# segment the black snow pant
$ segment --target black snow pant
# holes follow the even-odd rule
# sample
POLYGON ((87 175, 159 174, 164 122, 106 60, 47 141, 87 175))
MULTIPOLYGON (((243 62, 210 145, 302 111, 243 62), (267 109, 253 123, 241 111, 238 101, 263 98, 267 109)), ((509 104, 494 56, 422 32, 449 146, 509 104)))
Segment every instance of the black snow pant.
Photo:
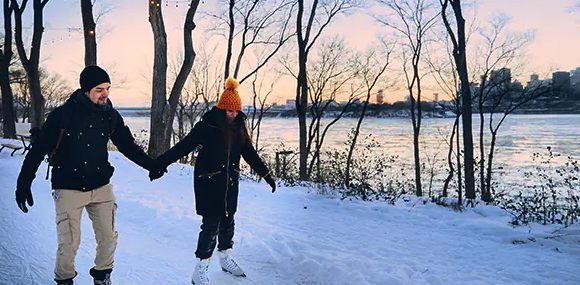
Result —
POLYGON ((232 248, 233 244, 234 228, 235 224, 233 214, 226 218, 223 214, 222 216, 203 216, 202 220, 201 231, 198 238, 197 249, 195 253, 196 257, 203 259, 210 258, 216 246, 216 237, 218 237, 218 250, 224 250, 232 248))

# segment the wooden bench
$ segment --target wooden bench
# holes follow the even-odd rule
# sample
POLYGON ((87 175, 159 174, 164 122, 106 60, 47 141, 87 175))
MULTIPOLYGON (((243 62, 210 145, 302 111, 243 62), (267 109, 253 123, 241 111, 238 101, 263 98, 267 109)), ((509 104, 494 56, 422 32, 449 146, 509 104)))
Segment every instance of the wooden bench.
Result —
POLYGON ((2 148, 0 148, 0 153, 4 148, 8 148, 13 150, 11 154, 12 157, 16 151, 21 149, 24 147, 8 143, 2 143, 2 148))
POLYGON ((16 134, 16 136, 20 138, 22 142, 24 149, 23 154, 27 153, 25 152, 31 149, 31 135, 29 134, 16 134), (26 143, 27 142, 29 143, 26 143))

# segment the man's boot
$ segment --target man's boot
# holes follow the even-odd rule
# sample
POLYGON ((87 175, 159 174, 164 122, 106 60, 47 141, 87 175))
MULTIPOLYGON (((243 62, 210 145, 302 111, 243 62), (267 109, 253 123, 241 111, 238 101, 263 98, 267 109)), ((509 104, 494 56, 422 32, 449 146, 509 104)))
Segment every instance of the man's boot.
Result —
POLYGON ((112 269, 102 270, 97 270, 93 268, 91 268, 89 274, 93 277, 94 281, 94 285, 112 285, 111 279, 111 275, 112 269))

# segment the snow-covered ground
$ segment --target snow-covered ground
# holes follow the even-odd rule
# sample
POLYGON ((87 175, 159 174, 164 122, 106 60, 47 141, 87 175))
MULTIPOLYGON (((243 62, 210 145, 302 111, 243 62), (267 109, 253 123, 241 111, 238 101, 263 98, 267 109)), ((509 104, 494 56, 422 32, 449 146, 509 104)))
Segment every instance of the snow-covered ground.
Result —
MULTIPOLYGON (((315 194, 304 188, 281 188, 273 195, 265 183, 242 182, 239 211, 236 216, 235 255, 246 271, 248 278, 237 278, 221 271, 216 257, 210 267, 211 284, 370 284, 385 285, 408 284, 580 284, 580 230, 578 226, 553 233, 557 226, 510 227, 507 214, 494 207, 480 206, 462 213, 428 203, 424 204, 414 200, 391 206, 378 202, 343 201, 315 194)), ((118 204, 117 228, 120 234, 113 276, 114 284, 189 284, 195 260, 194 254, 201 218, 195 214, 192 190, 192 167, 174 164, 162 179, 150 183, 146 172, 116 152, 111 152, 110 160, 116 168, 113 182, 118 204)), ((42 163, 33 186, 34 205, 28 215, 19 211, 14 200, 16 180, 23 158, 20 151, 13 157, 5 150, 0 153, 0 273, 0 284, 52 284, 56 239, 53 205, 49 181, 44 180, 47 165, 42 163)), ((92 266, 95 244, 90 222, 85 212, 82 225, 83 235, 76 262, 78 274, 75 284, 92 284, 88 271, 92 266)))

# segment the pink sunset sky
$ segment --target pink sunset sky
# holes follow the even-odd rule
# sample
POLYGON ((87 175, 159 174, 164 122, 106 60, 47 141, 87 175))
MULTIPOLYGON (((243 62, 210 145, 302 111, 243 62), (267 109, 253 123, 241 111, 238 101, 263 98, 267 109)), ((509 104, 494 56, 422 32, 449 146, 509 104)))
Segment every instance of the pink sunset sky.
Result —
MULTIPOLYGON (((151 77, 153 62, 153 41, 151 28, 148 19, 148 0, 101 0, 102 4, 115 7, 102 18, 98 30, 100 37, 98 44, 98 63, 112 74, 113 88, 118 81, 123 81, 123 86, 112 90, 111 97, 116 106, 127 107, 150 106, 151 77)), ((549 1, 543 0, 482 0, 477 2, 477 18, 481 21, 485 21, 498 14, 504 14, 512 18, 508 28, 513 31, 535 30, 535 38, 527 50, 526 71, 519 79, 525 83, 533 72, 543 75, 556 70, 569 71, 580 66, 580 12, 571 13, 570 8, 578 1, 570 0, 549 1)), ((80 5, 78 1, 64 0, 50 0, 45 9, 45 31, 41 53, 42 59, 42 66, 51 72, 57 72, 67 79, 74 88, 78 85, 78 76, 84 65, 84 51, 82 34, 78 32, 69 33, 68 27, 81 27, 80 5)), ((325 33, 328 38, 337 35, 344 37, 348 45, 362 50, 368 43, 374 39, 375 33, 384 29, 376 24, 373 19, 361 12, 352 16, 338 18, 325 33)), ((182 47, 182 25, 188 2, 180 1, 179 7, 175 7, 175 1, 170 1, 168 7, 164 7, 165 24, 169 40, 169 57, 174 56, 182 47)), ((273 101, 282 102, 295 96, 295 80, 288 76, 279 80, 272 95, 273 101)), ((391 102, 404 99, 404 94, 399 91, 386 92, 386 101, 391 102)), ((201 40, 204 26, 203 19, 196 20, 198 27, 194 32, 194 41, 201 40)), ((216 1, 206 0, 198 11, 215 9, 216 1)), ((239 86, 244 104, 250 103, 249 95, 244 86, 239 86)), ((31 17, 27 17, 25 27, 32 27, 31 17)), ((465 13, 466 20, 470 21, 474 13, 465 13)), ((437 90, 426 91, 428 97, 437 90)), ((289 44, 296 45, 296 41, 292 40, 289 44)), ((223 38, 221 45, 225 46, 226 42, 223 38)))

